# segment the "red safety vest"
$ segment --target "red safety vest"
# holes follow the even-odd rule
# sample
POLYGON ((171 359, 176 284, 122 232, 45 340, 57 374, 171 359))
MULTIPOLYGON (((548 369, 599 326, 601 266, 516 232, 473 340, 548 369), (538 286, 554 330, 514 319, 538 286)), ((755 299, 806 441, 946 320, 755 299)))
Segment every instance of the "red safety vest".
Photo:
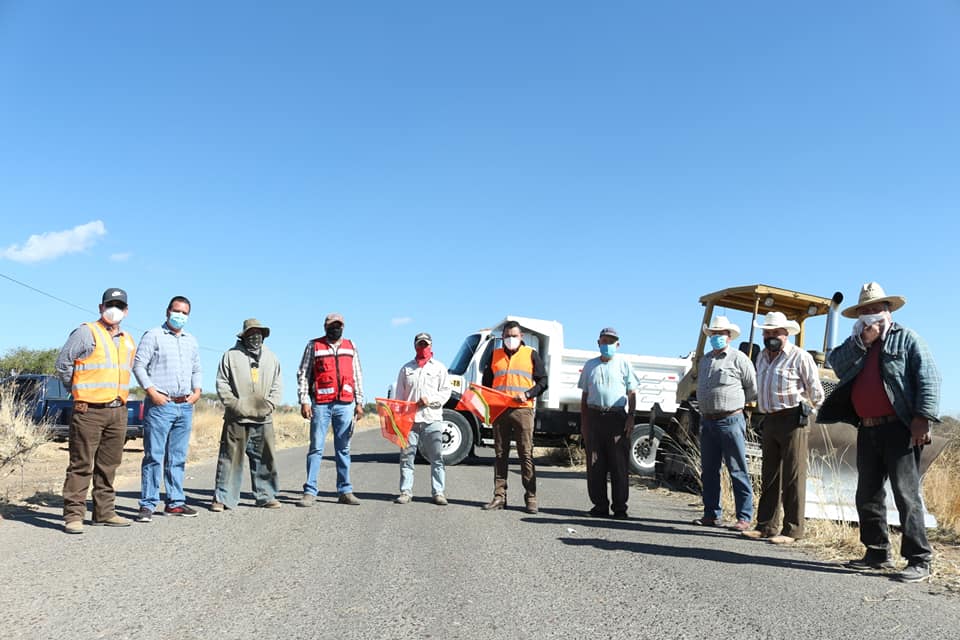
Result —
POLYGON ((338 347, 334 348, 325 337, 314 340, 314 387, 316 404, 328 404, 334 402, 353 402, 355 398, 355 384, 353 363, 355 352, 352 342, 347 339, 342 339, 338 347))

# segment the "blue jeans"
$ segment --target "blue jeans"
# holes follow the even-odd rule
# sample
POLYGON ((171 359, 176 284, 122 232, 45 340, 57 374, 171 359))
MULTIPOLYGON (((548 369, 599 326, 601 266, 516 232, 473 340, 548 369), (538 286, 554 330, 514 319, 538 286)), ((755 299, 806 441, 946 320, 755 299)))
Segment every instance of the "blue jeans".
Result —
POLYGON ((442 445, 443 423, 439 422, 430 423, 416 422, 410 432, 408 438, 408 446, 401 451, 400 458, 400 493, 412 494, 414 479, 414 467, 415 455, 419 445, 420 453, 431 463, 431 473, 432 495, 443 494, 445 489, 445 469, 442 457, 442 445))
POLYGON ((717 420, 701 419, 700 445, 702 469, 701 477, 703 489, 704 517, 719 520, 722 514, 720 503, 721 486, 720 482, 721 462, 725 463, 729 472, 734 495, 738 521, 751 521, 753 514, 753 491, 747 467, 745 445, 746 425, 743 413, 739 413, 717 420))
POLYGON ((924 523, 924 511, 920 495, 919 448, 913 446, 909 428, 899 420, 871 427, 859 427, 857 435, 857 458, 858 480, 856 499, 859 519, 860 539, 870 553, 888 553, 890 547, 887 522, 885 480, 889 478, 900 519, 902 533, 901 554, 911 564, 929 564, 932 554, 924 523))
POLYGON ((192 425, 193 405, 186 403, 177 404, 171 401, 163 405, 152 404, 148 397, 145 401, 143 438, 144 454, 141 467, 141 498, 138 505, 155 510, 160 502, 160 484, 162 476, 166 490, 165 502, 168 507, 184 505, 185 500, 183 485, 185 467, 192 425))
POLYGON ((243 470, 243 457, 245 453, 249 463, 252 489, 258 506, 274 500, 279 490, 278 476, 274 454, 276 448, 272 421, 260 424, 231 422, 225 419, 221 435, 215 483, 214 500, 223 504, 228 508, 235 509, 239 502, 243 470))
POLYGON ((324 449, 326 435, 331 422, 333 426, 337 479, 337 494, 351 493, 353 488, 350 482, 350 441, 353 430, 354 403, 334 403, 324 404, 312 404, 313 414, 311 420, 310 443, 306 461, 307 480, 303 487, 304 494, 317 495, 317 480, 324 449))

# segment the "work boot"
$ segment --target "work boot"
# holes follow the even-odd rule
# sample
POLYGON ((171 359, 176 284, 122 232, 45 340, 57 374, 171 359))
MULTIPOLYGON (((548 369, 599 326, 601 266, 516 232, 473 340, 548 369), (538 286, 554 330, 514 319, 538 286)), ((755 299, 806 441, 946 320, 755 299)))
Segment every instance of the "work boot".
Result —
POLYGON ((116 514, 109 518, 101 521, 92 521, 93 526, 121 527, 126 527, 131 525, 131 521, 116 514))
POLYGON ((845 567, 857 571, 864 571, 885 570, 894 569, 895 567, 889 556, 885 551, 873 552, 868 550, 865 554, 863 558, 850 561, 845 564, 845 567))
POLYGON ((257 504, 258 508, 259 507, 267 509, 277 509, 281 508, 281 504, 277 499, 273 499, 257 504))
POLYGON ((433 497, 433 503, 440 506, 444 506, 448 505, 448 501, 443 494, 435 494, 433 497))
POLYGON ((494 496, 493 499, 482 507, 483 510, 503 510, 506 506, 506 498, 503 496, 494 496))
POLYGON ((208 509, 212 512, 223 512, 225 509, 225 505, 218 501, 213 501, 208 509))
POLYGON ((537 498, 534 496, 530 496, 525 498, 525 512, 529 514, 538 514, 538 507, 537 498))
POLYGON ((303 493, 297 504, 300 507, 309 507, 313 506, 316 501, 317 497, 315 495, 307 493, 303 493))
POLYGON ((351 505, 359 505, 361 502, 355 496, 352 492, 340 494, 338 498, 338 503, 342 504, 351 505))
POLYGON ((406 504, 410 502, 412 498, 411 494, 403 492, 398 496, 394 499, 394 503, 399 504, 406 504))
POLYGON ((73 521, 65 522, 64 527, 65 533, 70 534, 80 534, 84 533, 83 522, 79 520, 75 520, 73 521))

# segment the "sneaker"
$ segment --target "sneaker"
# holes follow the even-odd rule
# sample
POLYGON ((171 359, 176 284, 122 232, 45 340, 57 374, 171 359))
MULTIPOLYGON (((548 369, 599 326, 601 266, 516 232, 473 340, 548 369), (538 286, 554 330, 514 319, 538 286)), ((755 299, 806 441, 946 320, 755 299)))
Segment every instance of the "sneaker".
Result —
POLYGON ((166 506, 164 510, 165 514, 174 516, 191 517, 195 517, 199 514, 196 510, 184 504, 185 505, 172 506, 166 506))
POLYGON ((896 576, 899 581, 908 583, 924 581, 930 577, 930 568, 928 564, 922 563, 910 564, 901 572, 896 576))
POLYGON ((65 522, 64 527, 65 533, 70 534, 82 534, 84 531, 83 526, 83 522, 79 520, 75 520, 73 521, 65 522))
POLYGON ((297 504, 300 507, 309 507, 313 506, 316 501, 317 497, 315 495, 307 493, 303 493, 297 504))
POLYGON ((433 502, 435 505, 444 506, 448 505, 448 501, 443 494, 437 494, 433 496, 433 502))
POLYGON ((151 522, 154 511, 152 508, 144 506, 140 508, 138 514, 135 518, 136 522, 147 523, 151 522))
POLYGON ((222 503, 217 501, 213 501, 208 509, 212 512, 223 512, 225 509, 225 505, 222 503))
POLYGON ((412 498, 411 494, 407 493, 402 493, 394 499, 394 503, 399 504, 406 504, 410 502, 412 498))
POLYGON ((712 527, 717 527, 721 525, 718 519, 710 517, 702 517, 693 520, 692 524, 699 526, 712 527))
POLYGON ((868 552, 863 558, 850 561, 844 564, 845 567, 856 571, 863 571, 886 570, 894 569, 895 567, 889 556, 883 553, 877 554, 872 554, 868 552))
POLYGON ((257 504, 258 507, 268 509, 277 509, 281 508, 281 504, 278 500, 274 499, 257 504))
POLYGON ((348 505, 358 505, 362 503, 355 496, 352 492, 340 494, 338 498, 338 503, 348 505))
POLYGON ((127 527, 131 525, 131 521, 116 514, 107 519, 99 521, 92 521, 92 524, 96 526, 119 527, 127 527))
POLYGON ((738 520, 734 525, 730 525, 729 529, 735 531, 740 532, 744 532, 749 530, 751 525, 749 521, 743 520, 738 520))

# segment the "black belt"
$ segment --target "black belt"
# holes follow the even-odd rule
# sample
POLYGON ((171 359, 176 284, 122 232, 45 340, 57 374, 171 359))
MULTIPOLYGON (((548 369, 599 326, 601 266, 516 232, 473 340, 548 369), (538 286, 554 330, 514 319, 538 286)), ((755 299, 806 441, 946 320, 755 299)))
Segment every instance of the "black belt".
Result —
POLYGON ((603 408, 596 406, 592 405, 588 405, 588 409, 604 415, 615 414, 626 415, 626 407, 613 407, 603 408))
POLYGON ((732 416, 741 413, 743 409, 738 409, 730 411, 713 414, 703 414, 703 418, 710 420, 717 420, 732 416))
POLYGON ((85 403, 88 408, 117 408, 121 407, 125 405, 125 401, 119 399, 115 399, 115 400, 108 403, 91 403, 89 402, 85 403))

